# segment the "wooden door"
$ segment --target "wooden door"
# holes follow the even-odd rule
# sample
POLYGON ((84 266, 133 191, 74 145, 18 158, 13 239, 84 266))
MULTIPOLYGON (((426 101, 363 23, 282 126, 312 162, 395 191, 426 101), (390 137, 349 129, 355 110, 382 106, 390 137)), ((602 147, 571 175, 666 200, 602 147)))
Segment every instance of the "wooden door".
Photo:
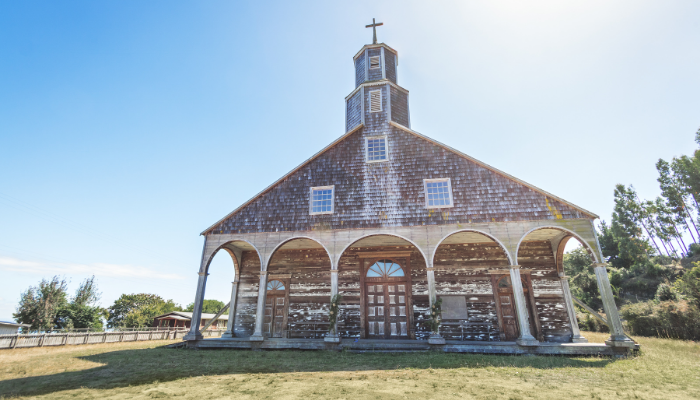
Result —
POLYGON ((379 260, 371 264, 367 272, 364 289, 365 301, 366 337, 377 339, 403 339, 408 338, 409 318, 408 314, 409 304, 408 287, 405 274, 400 265, 390 260, 379 260))
POLYGON ((506 341, 514 341, 518 336, 518 329, 513 294, 511 293, 503 293, 499 290, 498 294, 500 302, 502 323, 506 341))
POLYGON ((286 285, 282 282, 278 280, 271 280, 267 286, 264 320, 264 333, 269 337, 274 337, 281 338, 287 336, 285 335, 287 320, 287 300, 286 285))
MULTIPOLYGON (((494 291, 497 298, 497 303, 499 311, 499 321, 501 325, 502 340, 512 341, 518 338, 519 334, 519 330, 513 290, 509 274, 504 276, 494 277, 496 281, 494 291)), ((528 312, 530 331, 535 337, 539 337, 539 326, 533 305, 531 293, 531 280, 522 278, 522 283, 524 295, 528 312)))

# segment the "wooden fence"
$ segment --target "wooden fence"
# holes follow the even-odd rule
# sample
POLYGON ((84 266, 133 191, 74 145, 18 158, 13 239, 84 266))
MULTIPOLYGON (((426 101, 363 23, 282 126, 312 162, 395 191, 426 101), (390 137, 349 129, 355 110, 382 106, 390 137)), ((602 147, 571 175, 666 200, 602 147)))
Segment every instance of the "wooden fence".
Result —
MULTIPOLYGON (((57 333, 18 334, 12 335, 0 335, 0 349, 9 349, 36 347, 92 344, 155 340, 172 340, 184 337, 190 329, 174 330, 121 331, 109 332, 79 332, 57 333)), ((204 336, 207 337, 219 336, 225 330, 207 330, 200 333, 204 336)))

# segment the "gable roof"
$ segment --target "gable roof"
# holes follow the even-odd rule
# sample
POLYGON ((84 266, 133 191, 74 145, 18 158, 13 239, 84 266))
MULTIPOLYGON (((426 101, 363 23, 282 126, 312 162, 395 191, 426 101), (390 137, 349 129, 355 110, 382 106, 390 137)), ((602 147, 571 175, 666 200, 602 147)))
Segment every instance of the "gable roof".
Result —
MULTIPOLYGON (((479 166, 483 168, 499 175, 513 182, 528 188, 545 196, 568 206, 594 219, 600 218, 597 215, 587 210, 515 177, 476 159, 440 142, 402 125, 391 121, 392 126, 439 147, 479 166)), ((299 165, 228 214, 202 232, 201 235, 206 235, 217 226, 274 188, 295 173, 331 149, 354 133, 365 126, 360 124, 353 128, 299 165)))

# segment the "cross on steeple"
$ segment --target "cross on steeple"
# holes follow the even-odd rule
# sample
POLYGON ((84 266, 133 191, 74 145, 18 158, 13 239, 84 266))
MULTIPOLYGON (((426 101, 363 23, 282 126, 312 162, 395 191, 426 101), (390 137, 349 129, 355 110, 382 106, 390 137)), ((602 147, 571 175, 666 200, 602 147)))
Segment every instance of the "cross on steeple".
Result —
POLYGON ((373 23, 369 25, 366 25, 366 28, 368 28, 372 27, 373 29, 373 44, 377 44, 377 40, 376 29, 377 26, 381 26, 384 24, 382 23, 376 23, 374 17, 373 19, 373 23))

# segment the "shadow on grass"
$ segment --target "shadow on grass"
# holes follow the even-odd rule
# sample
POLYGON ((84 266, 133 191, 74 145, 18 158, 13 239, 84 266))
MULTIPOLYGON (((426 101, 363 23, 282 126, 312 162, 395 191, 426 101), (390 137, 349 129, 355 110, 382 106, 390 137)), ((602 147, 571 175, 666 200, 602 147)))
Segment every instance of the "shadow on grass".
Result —
MULTIPOLYGON (((211 350, 203 351, 183 349, 161 348, 122 350, 102 353, 75 358, 100 364, 98 367, 77 371, 62 372, 54 374, 0 381, 0 395, 39 395, 81 388, 106 389, 166 382, 189 377, 236 374, 269 374, 303 372, 356 372, 380 370, 422 370, 468 368, 476 369, 508 367, 546 369, 571 368, 602 368, 615 360, 608 358, 576 358, 544 356, 519 356, 431 353, 365 353, 284 351, 254 352, 247 350, 211 350)), ((70 366, 69 359, 62 369, 70 366)))

